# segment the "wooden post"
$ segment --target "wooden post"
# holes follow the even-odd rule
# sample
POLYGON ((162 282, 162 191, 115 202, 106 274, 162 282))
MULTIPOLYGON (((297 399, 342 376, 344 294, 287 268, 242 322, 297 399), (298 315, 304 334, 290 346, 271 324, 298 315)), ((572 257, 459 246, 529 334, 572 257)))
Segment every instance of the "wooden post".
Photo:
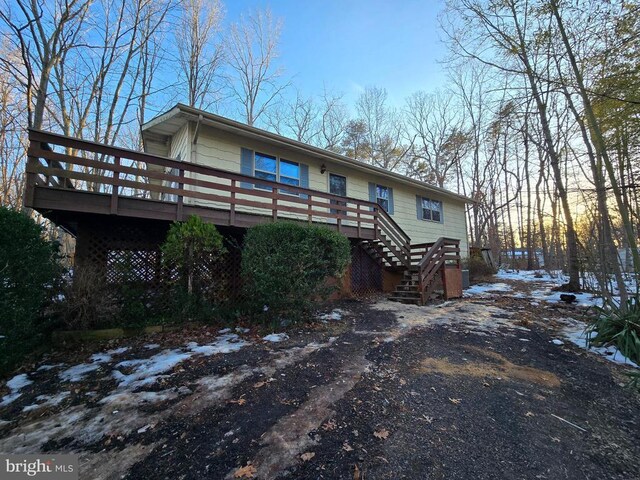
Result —
POLYGON ((374 239, 375 239, 379 238, 379 234, 378 229, 379 231, 378 223, 379 219, 378 208, 374 206, 373 212, 374 210, 374 219, 373 217, 374 223, 374 239))
POLYGON ((274 222, 277 221, 277 211, 278 213, 277 206, 277 198, 278 192, 276 188, 272 188, 272 219, 274 222))
POLYGON ((115 156, 114 161, 114 166, 112 187, 111 204, 110 209, 110 213, 113 215, 117 214, 118 208, 118 204, 119 188, 118 184, 119 176, 119 172, 117 168, 120 164, 120 158, 115 156))
POLYGON ((179 168, 179 176, 180 182, 178 183, 180 192, 182 192, 178 195, 177 202, 177 212, 176 217, 177 221, 183 221, 183 207, 184 197, 182 193, 184 188, 184 184, 183 181, 185 173, 183 168, 179 168))
MULTIPOLYGON (((37 173, 28 172, 29 168, 27 168, 26 180, 24 196, 24 203, 25 207, 32 208, 34 204, 34 194, 36 183, 37 173)), ((27 167, 36 167, 39 162, 36 157, 29 156, 27 160, 27 167)))
POLYGON ((358 238, 362 238, 361 231, 361 216, 360 207, 361 207, 360 203, 358 203, 356 204, 357 214, 357 234, 358 238))
POLYGON ((312 197, 311 195, 307 195, 308 213, 308 223, 311 224, 313 215, 312 214, 312 206, 311 201, 312 203, 312 197))
POLYGON ((231 183, 231 187, 232 189, 230 197, 230 213, 229 222, 231 226, 235 226, 235 204, 236 194, 234 190, 236 186, 236 180, 232 178, 231 183))

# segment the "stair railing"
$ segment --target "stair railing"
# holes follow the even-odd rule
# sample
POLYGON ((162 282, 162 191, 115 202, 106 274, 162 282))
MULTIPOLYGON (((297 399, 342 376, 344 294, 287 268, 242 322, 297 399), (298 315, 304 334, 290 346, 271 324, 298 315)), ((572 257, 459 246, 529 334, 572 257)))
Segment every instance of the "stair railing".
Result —
POLYGON ((460 268, 460 240, 441 237, 435 242, 433 242, 418 264, 418 284, 421 297, 421 304, 424 304, 430 295, 435 285, 435 278, 438 273, 443 273, 445 268, 449 265, 454 268, 460 268))
POLYGON ((386 247, 398 260, 405 268, 409 268, 411 264, 411 239, 404 231, 383 208, 378 208, 377 225, 380 229, 376 231, 376 239, 382 242, 386 247))

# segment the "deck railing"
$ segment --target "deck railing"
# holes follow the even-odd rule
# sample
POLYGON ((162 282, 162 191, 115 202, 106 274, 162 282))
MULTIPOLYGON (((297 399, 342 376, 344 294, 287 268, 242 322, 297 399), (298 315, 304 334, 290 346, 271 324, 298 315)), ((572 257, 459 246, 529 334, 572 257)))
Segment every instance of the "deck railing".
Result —
POLYGON ((373 238, 378 239, 406 266, 410 265, 411 251, 410 239, 398 224, 376 203, 262 179, 197 164, 157 156, 36 130, 30 130, 25 201, 26 206, 33 206, 35 187, 78 191, 110 196, 110 214, 118 214, 120 201, 124 198, 146 199, 175 204, 175 220, 183 220, 185 206, 198 206, 229 211, 229 224, 235 225, 235 215, 246 214, 266 216, 274 220, 280 218, 332 224, 339 232, 350 227, 360 239, 363 229, 373 230, 373 238))

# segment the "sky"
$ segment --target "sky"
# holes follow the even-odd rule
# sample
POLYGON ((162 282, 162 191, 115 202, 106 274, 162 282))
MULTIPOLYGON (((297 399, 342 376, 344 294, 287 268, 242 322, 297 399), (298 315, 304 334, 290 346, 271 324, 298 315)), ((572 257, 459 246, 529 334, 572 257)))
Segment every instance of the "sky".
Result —
POLYGON ((226 22, 237 21, 242 13, 258 8, 270 7, 274 16, 282 20, 282 32, 280 46, 280 60, 285 69, 285 76, 293 79, 292 83, 306 95, 321 93, 325 84, 330 91, 343 93, 346 104, 352 104, 365 86, 386 87, 390 104, 400 106, 408 95, 418 90, 431 91, 444 85, 445 74, 439 61, 445 57, 447 48, 441 43, 437 17, 443 6, 442 0, 305 0, 301 1, 283 0, 262 1, 238 0, 226 0, 226 22))

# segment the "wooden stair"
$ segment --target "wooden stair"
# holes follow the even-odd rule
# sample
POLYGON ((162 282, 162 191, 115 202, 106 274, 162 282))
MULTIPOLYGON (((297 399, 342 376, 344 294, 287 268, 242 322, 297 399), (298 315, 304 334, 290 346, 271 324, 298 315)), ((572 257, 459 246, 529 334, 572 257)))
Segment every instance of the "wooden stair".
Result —
POLYGON ((427 244, 412 246, 412 260, 417 256, 421 259, 410 265, 405 271, 402 279, 389 299, 393 301, 409 304, 423 305, 439 298, 448 298, 447 283, 445 276, 445 270, 449 268, 460 269, 459 240, 440 238, 435 242, 427 244), (439 276, 442 280, 443 290, 439 292, 435 290, 439 276), (420 256, 424 250, 424 255, 420 256))

